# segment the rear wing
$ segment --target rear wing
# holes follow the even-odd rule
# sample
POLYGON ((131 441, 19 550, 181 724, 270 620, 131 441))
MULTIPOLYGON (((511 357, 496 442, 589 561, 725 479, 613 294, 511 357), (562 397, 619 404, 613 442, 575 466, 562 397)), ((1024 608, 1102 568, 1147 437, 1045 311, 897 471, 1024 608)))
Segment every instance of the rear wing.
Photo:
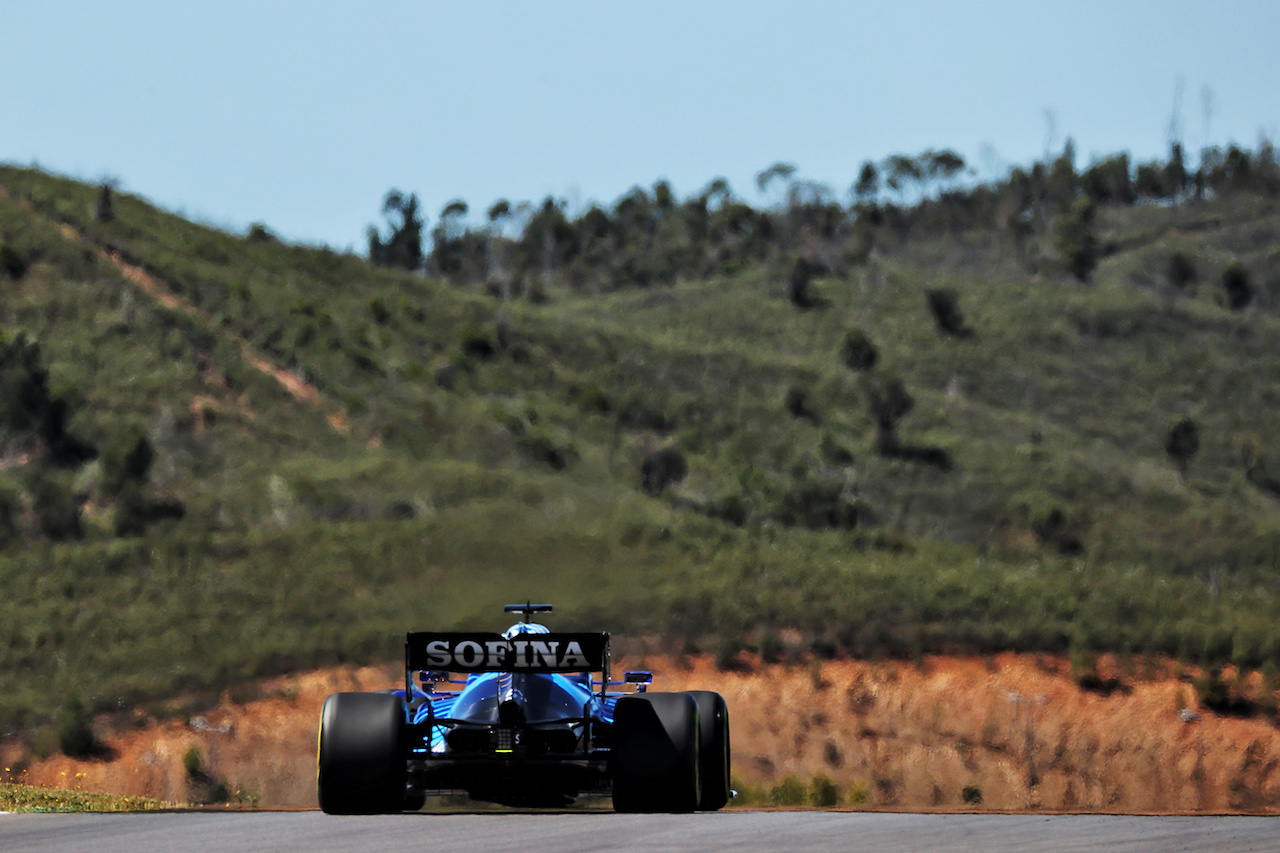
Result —
POLYGON ((608 633, 573 632, 567 633, 520 634, 510 639, 496 633, 468 632, 410 632, 406 639, 406 669, 410 672, 417 670, 439 670, 454 673, 506 672, 537 673, 602 672, 608 680, 610 650, 608 633))

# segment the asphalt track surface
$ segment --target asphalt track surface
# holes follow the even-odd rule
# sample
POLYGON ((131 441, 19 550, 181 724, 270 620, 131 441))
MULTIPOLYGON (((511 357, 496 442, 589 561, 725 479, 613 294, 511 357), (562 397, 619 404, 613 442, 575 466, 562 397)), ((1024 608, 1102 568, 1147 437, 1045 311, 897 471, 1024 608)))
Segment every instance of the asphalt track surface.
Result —
POLYGON ((891 851, 1173 851, 1280 851, 1280 818, 1264 817, 936 814, 779 811, 733 811, 687 815, 616 815, 611 813, 419 814, 365 817, 334 817, 315 812, 191 812, 111 814, 0 814, 0 851, 6 853, 89 851, 96 853, 182 853, 239 851, 365 853, 369 851, 564 851, 891 851))

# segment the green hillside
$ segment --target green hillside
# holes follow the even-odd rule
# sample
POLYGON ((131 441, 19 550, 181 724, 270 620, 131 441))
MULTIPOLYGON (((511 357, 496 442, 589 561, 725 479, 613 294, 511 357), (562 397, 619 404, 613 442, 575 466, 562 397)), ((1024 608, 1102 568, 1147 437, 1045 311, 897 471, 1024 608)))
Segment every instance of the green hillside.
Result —
MULTIPOLYGON (((1222 185, 1175 202, 1112 198, 1078 175, 1080 206, 1014 208, 1006 226, 1003 189, 950 190, 909 208, 796 201, 770 214, 735 203, 653 202, 647 225, 627 226, 630 206, 569 219, 548 202, 516 236, 438 230, 425 276, 321 248, 284 245, 259 226, 243 237, 193 223, 120 192, 104 216, 97 187, 6 165, 0 184, 0 724, 44 720, 72 697, 101 709, 204 693, 296 667, 393 658, 405 629, 493 626, 497 604, 529 598, 555 601, 558 626, 609 629, 653 646, 792 654, 912 655, 951 650, 1129 651, 1257 665, 1280 662, 1280 450, 1280 208, 1268 184, 1222 185), (1233 297, 1231 269, 1245 276, 1247 299, 1233 297), (1173 272, 1175 254, 1192 264, 1186 281, 1173 272), (1078 250, 1072 222, 1093 242, 1078 250)), ((1254 176, 1276 165, 1270 152, 1253 159, 1254 176)))

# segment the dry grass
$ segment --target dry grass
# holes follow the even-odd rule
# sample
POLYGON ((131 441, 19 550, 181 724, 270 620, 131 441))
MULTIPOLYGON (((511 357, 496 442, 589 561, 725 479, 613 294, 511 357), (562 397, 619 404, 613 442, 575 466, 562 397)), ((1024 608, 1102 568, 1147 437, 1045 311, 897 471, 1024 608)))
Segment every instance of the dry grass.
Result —
POLYGON ((156 801, 148 798, 96 793, 62 788, 42 787, 22 784, 0 783, 0 812, 120 812, 147 811, 178 807, 177 804, 156 801))

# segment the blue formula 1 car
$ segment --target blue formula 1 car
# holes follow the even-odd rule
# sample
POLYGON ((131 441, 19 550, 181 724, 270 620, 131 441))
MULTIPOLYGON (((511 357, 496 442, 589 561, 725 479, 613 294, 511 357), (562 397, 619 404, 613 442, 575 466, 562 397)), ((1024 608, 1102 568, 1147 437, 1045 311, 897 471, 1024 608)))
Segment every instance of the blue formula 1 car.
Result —
POLYGON ((524 617, 504 633, 418 632, 406 635, 404 689, 374 693, 338 693, 327 697, 321 713, 318 754, 318 794, 321 810, 331 814, 368 814, 420 809, 428 795, 464 792, 475 800, 520 807, 563 807, 583 796, 611 796, 614 809, 621 812, 680 812, 721 809, 731 797, 729 720, 724 698, 710 690, 673 693, 648 692, 651 672, 626 672, 623 682, 610 681, 609 633, 554 633, 531 620, 532 614, 551 611, 551 605, 527 603, 504 608, 524 617), (631 694, 609 690, 629 684, 636 688, 631 694))

